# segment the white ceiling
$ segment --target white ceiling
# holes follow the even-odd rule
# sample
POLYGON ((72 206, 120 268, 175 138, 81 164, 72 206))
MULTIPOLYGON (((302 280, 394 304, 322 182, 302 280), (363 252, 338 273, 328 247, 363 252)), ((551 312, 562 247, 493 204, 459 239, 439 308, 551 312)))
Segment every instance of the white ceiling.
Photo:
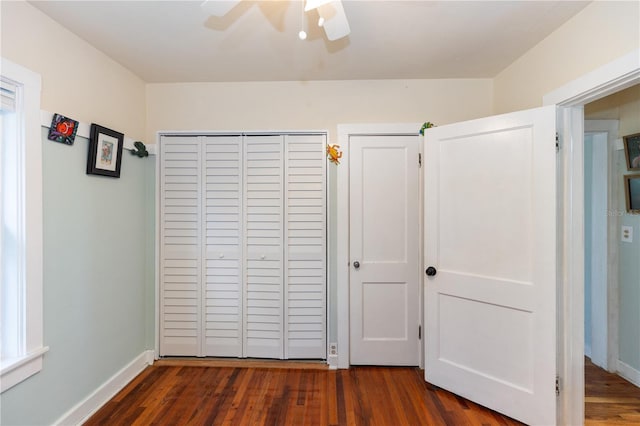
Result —
POLYGON ((303 24, 302 2, 297 0, 267 1, 243 1, 223 18, 209 17, 200 6, 201 1, 29 1, 37 8, 132 71, 147 82, 173 82, 386 79, 457 78, 491 78, 589 4, 585 1, 371 1, 342 0, 351 28, 351 35, 335 42, 327 41, 323 32, 316 24, 316 11, 307 12, 304 21, 309 37, 303 42, 296 37, 303 24))

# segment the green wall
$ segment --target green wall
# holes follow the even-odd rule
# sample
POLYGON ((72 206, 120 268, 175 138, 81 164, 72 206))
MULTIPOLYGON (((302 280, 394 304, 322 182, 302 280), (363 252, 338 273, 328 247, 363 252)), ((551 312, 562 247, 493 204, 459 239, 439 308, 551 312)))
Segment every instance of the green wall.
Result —
MULTIPOLYGON (((633 226, 633 243, 619 242, 619 299, 620 305, 619 328, 619 360, 640 372, 640 215, 632 215, 626 212, 626 203, 623 188, 623 175, 632 173, 627 170, 624 151, 618 151, 617 165, 618 169, 618 208, 621 213, 620 226, 633 226)), ((640 115, 638 121, 640 125, 640 115)))
POLYGON ((44 287, 44 344, 50 347, 44 358, 44 366, 42 371, 0 395, 0 425, 44 425, 53 423, 147 349, 153 348, 153 293, 153 259, 153 226, 153 195, 154 157, 140 159, 124 151, 120 179, 85 174, 88 143, 86 139, 78 137, 72 147, 45 139, 47 129, 43 129, 44 287))

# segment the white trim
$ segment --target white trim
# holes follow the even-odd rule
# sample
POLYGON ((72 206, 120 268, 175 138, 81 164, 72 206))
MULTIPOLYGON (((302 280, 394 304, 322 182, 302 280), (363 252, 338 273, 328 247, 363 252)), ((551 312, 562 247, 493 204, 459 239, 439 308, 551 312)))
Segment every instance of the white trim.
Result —
POLYGON ((640 388, 640 371, 632 367, 620 360, 617 360, 617 370, 619 375, 636 386, 640 388))
POLYGON ((148 366, 153 364, 153 360, 155 356, 153 350, 146 350, 135 358, 127 365, 115 374, 93 392, 53 423, 56 425, 80 425, 86 421, 130 382, 148 366))
POLYGON ((329 355, 327 358, 327 364, 329 365, 329 369, 331 370, 335 370, 338 369, 338 355, 329 355))
POLYGON ((11 365, 19 365, 7 372, 3 371, 0 377, 2 392, 41 370, 44 351, 43 336, 43 190, 41 130, 38 125, 39 121, 41 90, 41 75, 1 57, 1 72, 2 76, 17 82, 22 90, 24 138, 21 144, 21 158, 23 162, 21 173, 23 204, 23 248, 25 281, 24 293, 25 323, 24 347, 21 349, 28 355, 22 355, 20 360, 11 360, 11 365), (40 354, 34 357, 35 352, 40 354))
POLYGON ((338 135, 338 143, 343 153, 342 161, 338 167, 337 180, 337 254, 336 270, 337 274, 336 292, 337 306, 337 327, 338 361, 337 366, 342 369, 349 368, 350 363, 349 306, 349 139, 351 135, 373 135, 378 134, 401 135, 417 135, 422 123, 403 123, 381 124, 373 124, 341 124, 337 125, 338 135))
POLYGON ((560 110, 561 118, 560 122, 562 142, 561 160, 563 175, 559 176, 563 197, 559 213, 563 233, 561 262, 563 270, 557 286, 559 297, 562 303, 559 307, 559 372, 564 391, 560 395, 558 410, 560 424, 582 424, 584 420, 584 285, 583 268, 584 264, 583 173, 584 116, 583 111, 584 104, 624 89, 640 82, 640 48, 591 72, 551 92, 543 97, 543 104, 548 105, 557 104, 565 107, 560 110))
MULTIPOLYGON (((84 138, 89 139, 90 135, 90 130, 91 126, 89 123, 81 122, 79 120, 76 135, 84 138)), ((46 128, 50 128, 52 120, 54 113, 48 112, 50 111, 41 110, 40 119, 41 126, 46 128)), ((124 139, 124 143, 123 147, 130 150, 135 149, 134 144, 135 140, 129 137, 125 136, 124 139)), ((150 155, 156 155, 156 144, 145 144, 146 148, 150 155)))
POLYGON ((160 263, 161 252, 160 248, 161 240, 160 236, 161 222, 161 190, 160 186, 161 180, 161 135, 158 131, 156 135, 156 154, 154 158, 155 165, 154 200, 155 225, 154 230, 154 312, 153 316, 154 320, 154 339, 155 359, 158 359, 160 351, 160 328, 162 322, 160 316, 160 302, 161 298, 160 283, 160 263))
POLYGON ((42 367, 44 355, 49 349, 49 347, 44 347, 31 352, 25 356, 18 359, 16 361, 3 366, 1 374, 0 387, 0 392, 3 392, 9 389, 40 371, 42 367))
POLYGON ((588 103, 629 87, 637 83, 640 78, 640 49, 633 51, 580 77, 549 93, 543 96, 543 105, 578 106, 588 103))
POLYGON ((562 149, 559 161, 558 182, 563 195, 558 206, 559 226, 562 229, 559 253, 560 260, 559 278, 556 286, 560 303, 557 312, 559 326, 558 341, 558 357, 562 360, 558 366, 558 374, 565 392, 561 392, 558 404, 558 424, 582 425, 584 421, 584 229, 583 214, 584 210, 583 143, 584 133, 583 128, 584 120, 582 107, 574 108, 559 108, 559 125, 562 149))

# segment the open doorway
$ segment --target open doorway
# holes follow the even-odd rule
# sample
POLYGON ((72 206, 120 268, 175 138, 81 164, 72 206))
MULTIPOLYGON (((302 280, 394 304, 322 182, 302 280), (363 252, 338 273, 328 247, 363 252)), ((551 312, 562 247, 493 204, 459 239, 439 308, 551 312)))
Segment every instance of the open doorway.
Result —
MULTIPOLYGON (((615 386, 630 397, 640 391, 640 303, 640 215, 633 215, 627 211, 624 192, 624 176, 635 172, 628 170, 622 139, 625 135, 640 133, 640 85, 636 85, 585 105, 584 170, 584 239, 585 257, 584 261, 585 293, 585 416, 588 420, 593 412, 598 412, 600 416, 607 406, 598 402, 601 389, 615 386), (624 235, 623 229, 631 230, 624 235)), ((624 415, 623 403, 616 408, 616 415, 624 415)), ((628 408, 633 412, 637 404, 628 408)))

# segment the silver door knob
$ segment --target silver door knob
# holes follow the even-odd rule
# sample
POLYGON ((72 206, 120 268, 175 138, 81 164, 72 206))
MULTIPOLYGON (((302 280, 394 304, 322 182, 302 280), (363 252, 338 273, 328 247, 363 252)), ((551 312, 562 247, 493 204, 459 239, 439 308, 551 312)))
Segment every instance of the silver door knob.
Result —
POLYGON ((359 261, 355 261, 354 260, 353 265, 355 269, 359 269, 360 265, 359 261))

